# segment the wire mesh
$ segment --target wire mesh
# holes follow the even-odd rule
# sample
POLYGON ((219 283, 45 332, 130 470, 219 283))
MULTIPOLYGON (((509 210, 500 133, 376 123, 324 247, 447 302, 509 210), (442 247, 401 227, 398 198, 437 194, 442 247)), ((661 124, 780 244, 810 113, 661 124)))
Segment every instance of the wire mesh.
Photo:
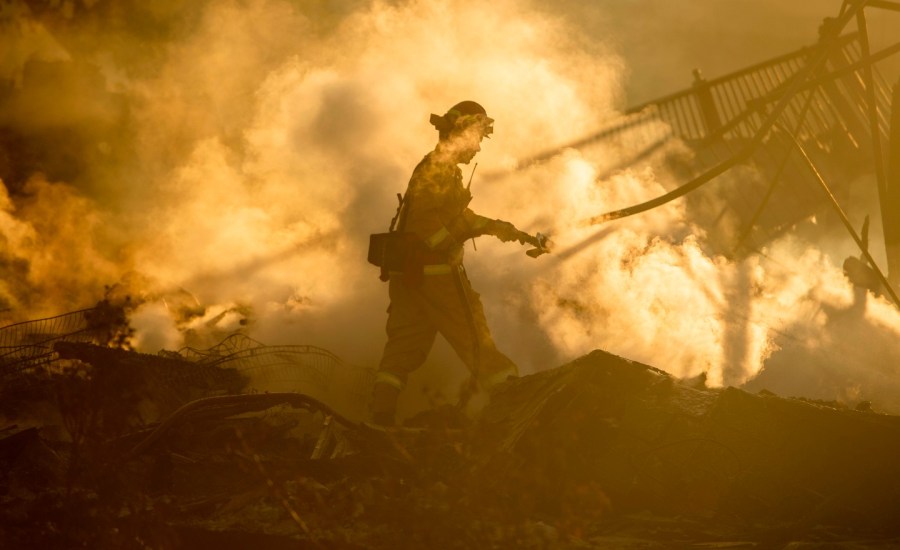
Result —
POLYGON ((248 387, 251 391, 268 392, 296 392, 303 393, 329 404, 349 417, 361 417, 365 414, 374 381, 374 374, 372 370, 349 365, 327 350, 312 345, 265 345, 243 334, 234 334, 207 350, 185 348, 177 352, 184 358, 203 365, 234 369, 248 379, 248 387))
POLYGON ((32 377, 36 368, 54 361, 58 358, 53 350, 53 344, 61 341, 72 342, 91 342, 96 340, 99 334, 96 318, 102 313, 100 308, 90 308, 50 317, 16 323, 0 328, 0 382, 4 386, 28 383, 32 377))
MULTIPOLYGON (((234 334, 208 349, 184 348, 176 354, 162 351, 158 357, 99 346, 82 350, 105 364, 118 365, 142 365, 150 367, 155 381, 163 387, 190 387, 201 392, 205 388, 212 392, 227 387, 234 391, 236 382, 229 373, 238 373, 245 383, 240 391, 290 391, 303 393, 343 409, 350 416, 362 415, 367 404, 374 378, 372 370, 347 365, 332 353, 324 349, 308 345, 287 345, 267 346, 243 334, 234 334)), ((0 385, 4 391, 15 391, 46 379, 44 367, 60 360, 54 348, 57 343, 90 344, 102 343, 103 331, 98 321, 108 312, 102 308, 89 308, 51 317, 17 323, 0 328, 0 385)))

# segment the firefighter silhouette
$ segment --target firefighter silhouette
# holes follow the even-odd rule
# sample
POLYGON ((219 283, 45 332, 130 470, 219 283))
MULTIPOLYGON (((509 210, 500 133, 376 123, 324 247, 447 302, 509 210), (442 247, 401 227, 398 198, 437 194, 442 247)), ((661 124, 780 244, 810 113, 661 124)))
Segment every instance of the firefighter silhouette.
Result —
POLYGON ((517 366, 496 347, 487 324, 479 294, 472 288, 463 266, 463 245, 467 240, 480 235, 492 235, 505 242, 513 241, 534 246, 529 255, 534 256, 546 251, 544 239, 519 230, 511 223, 478 215, 468 207, 472 197, 469 188, 465 186, 459 164, 468 164, 481 149, 481 141, 493 132, 493 121, 482 106, 473 101, 464 101, 454 106, 442 116, 431 114, 431 122, 439 132, 439 140, 434 150, 426 155, 414 170, 392 227, 393 246, 401 250, 387 252, 393 260, 382 265, 382 278, 389 281, 390 304, 386 328, 387 340, 376 376, 372 402, 373 422, 385 425, 394 424, 398 397, 406 384, 408 375, 424 364, 438 332, 446 339, 469 370, 478 386, 489 391, 498 384, 518 374, 517 366))

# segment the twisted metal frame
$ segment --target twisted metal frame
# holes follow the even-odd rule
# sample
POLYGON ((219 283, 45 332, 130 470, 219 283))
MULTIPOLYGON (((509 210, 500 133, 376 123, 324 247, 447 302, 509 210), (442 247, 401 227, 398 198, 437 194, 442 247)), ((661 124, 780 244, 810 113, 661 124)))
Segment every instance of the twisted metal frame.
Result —
POLYGON ((27 384, 35 378, 27 375, 37 372, 37 368, 56 361, 58 357, 52 346, 59 341, 87 343, 96 342, 98 335, 97 327, 91 320, 101 309, 96 307, 83 309, 51 317, 14 323, 0 328, 0 387, 27 384))

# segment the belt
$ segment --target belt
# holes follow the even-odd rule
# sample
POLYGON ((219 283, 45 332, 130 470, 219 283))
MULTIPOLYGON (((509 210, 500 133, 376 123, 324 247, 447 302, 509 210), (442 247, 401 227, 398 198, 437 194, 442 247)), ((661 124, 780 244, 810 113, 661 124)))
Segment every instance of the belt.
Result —
POLYGON ((417 259, 426 265, 431 265, 443 263, 446 263, 448 259, 448 254, 445 252, 423 251, 417 259))
MULTIPOLYGON (((463 267, 462 264, 453 265, 444 263, 446 264, 427 264, 423 266, 423 275, 446 275, 458 270, 462 271, 463 267)), ((390 275, 403 275, 404 273, 400 271, 391 271, 390 275)))
POLYGON ((423 275, 443 275, 450 274, 453 266, 449 264, 428 264, 423 266, 423 275))

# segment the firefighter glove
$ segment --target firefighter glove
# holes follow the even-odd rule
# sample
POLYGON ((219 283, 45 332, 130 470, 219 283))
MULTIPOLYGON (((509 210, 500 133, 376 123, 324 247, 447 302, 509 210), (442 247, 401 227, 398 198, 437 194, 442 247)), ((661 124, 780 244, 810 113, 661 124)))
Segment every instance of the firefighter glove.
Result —
POLYGON ((528 243, 537 246, 537 239, 530 235, 517 229, 512 223, 501 220, 492 220, 488 225, 486 233, 493 235, 504 242, 517 241, 522 244, 528 243))

